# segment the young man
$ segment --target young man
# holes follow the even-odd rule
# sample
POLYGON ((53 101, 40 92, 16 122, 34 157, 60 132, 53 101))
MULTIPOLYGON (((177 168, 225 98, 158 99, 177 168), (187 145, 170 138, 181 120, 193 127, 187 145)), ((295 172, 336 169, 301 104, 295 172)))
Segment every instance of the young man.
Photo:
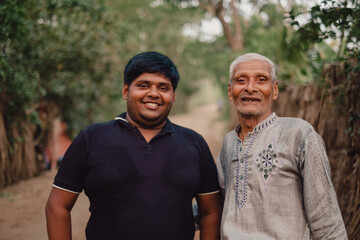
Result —
POLYGON ((48 235, 50 239, 71 239, 71 228, 70 211, 83 188, 90 201, 90 209, 91 215, 86 228, 86 239, 121 239, 192 240, 194 236, 194 222, 192 208, 192 198, 197 197, 201 217, 200 235, 202 239, 219 239, 219 229, 221 214, 221 208, 216 168, 212 156, 204 139, 196 132, 171 123, 167 117, 175 100, 175 92, 179 79, 179 75, 175 66, 169 58, 156 52, 145 52, 134 56, 125 67, 124 76, 123 98, 127 101, 127 112, 120 115, 112 121, 92 125, 81 131, 67 151, 57 174, 47 203, 46 210, 48 235))
POLYGON ((239 123, 235 130, 228 133, 224 140, 223 146, 216 163, 218 169, 220 186, 224 194, 225 200, 221 226, 222 239, 290 240, 328 239, 348 239, 330 176, 330 167, 322 140, 309 123, 297 118, 287 118, 279 117, 271 111, 271 103, 278 98, 278 84, 273 63, 265 57, 254 53, 250 53, 237 58, 230 66, 230 82, 228 86, 228 96, 235 106, 238 115, 239 123))

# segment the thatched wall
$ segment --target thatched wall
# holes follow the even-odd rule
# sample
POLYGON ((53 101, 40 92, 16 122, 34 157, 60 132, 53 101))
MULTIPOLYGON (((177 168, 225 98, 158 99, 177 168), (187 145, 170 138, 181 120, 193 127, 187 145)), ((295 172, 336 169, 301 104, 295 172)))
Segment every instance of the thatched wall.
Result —
POLYGON ((332 171, 332 177, 347 230, 349 239, 359 239, 360 233, 360 127, 360 80, 359 73, 347 71, 350 65, 340 64, 330 66, 326 69, 325 82, 325 88, 321 88, 313 84, 304 87, 292 86, 288 86, 285 90, 281 92, 278 100, 274 102, 273 109, 279 116, 284 116, 299 117, 306 120, 313 125, 319 134, 323 137, 327 150, 332 171))

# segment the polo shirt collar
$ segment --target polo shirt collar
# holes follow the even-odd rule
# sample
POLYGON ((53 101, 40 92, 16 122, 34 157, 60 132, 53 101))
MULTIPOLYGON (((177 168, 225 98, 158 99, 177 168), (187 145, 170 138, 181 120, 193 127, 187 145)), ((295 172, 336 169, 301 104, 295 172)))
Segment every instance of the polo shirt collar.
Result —
MULTIPOLYGON (((114 120, 116 120, 121 124, 127 127, 128 128, 135 128, 135 126, 131 125, 126 119, 126 112, 123 113, 114 118, 114 120)), ((167 117, 166 122, 162 130, 163 131, 165 131, 167 133, 174 134, 174 129, 173 125, 169 119, 167 117)))

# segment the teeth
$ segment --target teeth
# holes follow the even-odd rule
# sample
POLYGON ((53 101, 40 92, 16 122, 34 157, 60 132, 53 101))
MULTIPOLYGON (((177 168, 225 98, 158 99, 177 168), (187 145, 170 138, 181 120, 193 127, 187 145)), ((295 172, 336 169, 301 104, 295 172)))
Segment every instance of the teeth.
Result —
POLYGON ((147 105, 154 106, 158 106, 158 104, 154 103, 146 103, 147 105))
POLYGON ((247 102, 254 102, 261 101, 257 99, 243 98, 240 100, 247 102))

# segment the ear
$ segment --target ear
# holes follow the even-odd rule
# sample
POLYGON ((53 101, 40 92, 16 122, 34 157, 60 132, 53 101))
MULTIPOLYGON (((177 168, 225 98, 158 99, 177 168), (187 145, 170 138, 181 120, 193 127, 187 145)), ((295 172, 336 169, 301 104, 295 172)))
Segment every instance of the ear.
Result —
POLYGON ((276 81, 273 85, 273 94, 274 92, 273 96, 273 100, 276 100, 278 97, 279 91, 278 86, 278 82, 276 81))
POLYGON ((126 100, 128 99, 129 86, 126 84, 124 84, 122 92, 123 99, 126 100))
POLYGON ((231 90, 233 89, 231 89, 231 85, 232 84, 228 83, 228 97, 229 101, 233 101, 233 98, 231 90))

